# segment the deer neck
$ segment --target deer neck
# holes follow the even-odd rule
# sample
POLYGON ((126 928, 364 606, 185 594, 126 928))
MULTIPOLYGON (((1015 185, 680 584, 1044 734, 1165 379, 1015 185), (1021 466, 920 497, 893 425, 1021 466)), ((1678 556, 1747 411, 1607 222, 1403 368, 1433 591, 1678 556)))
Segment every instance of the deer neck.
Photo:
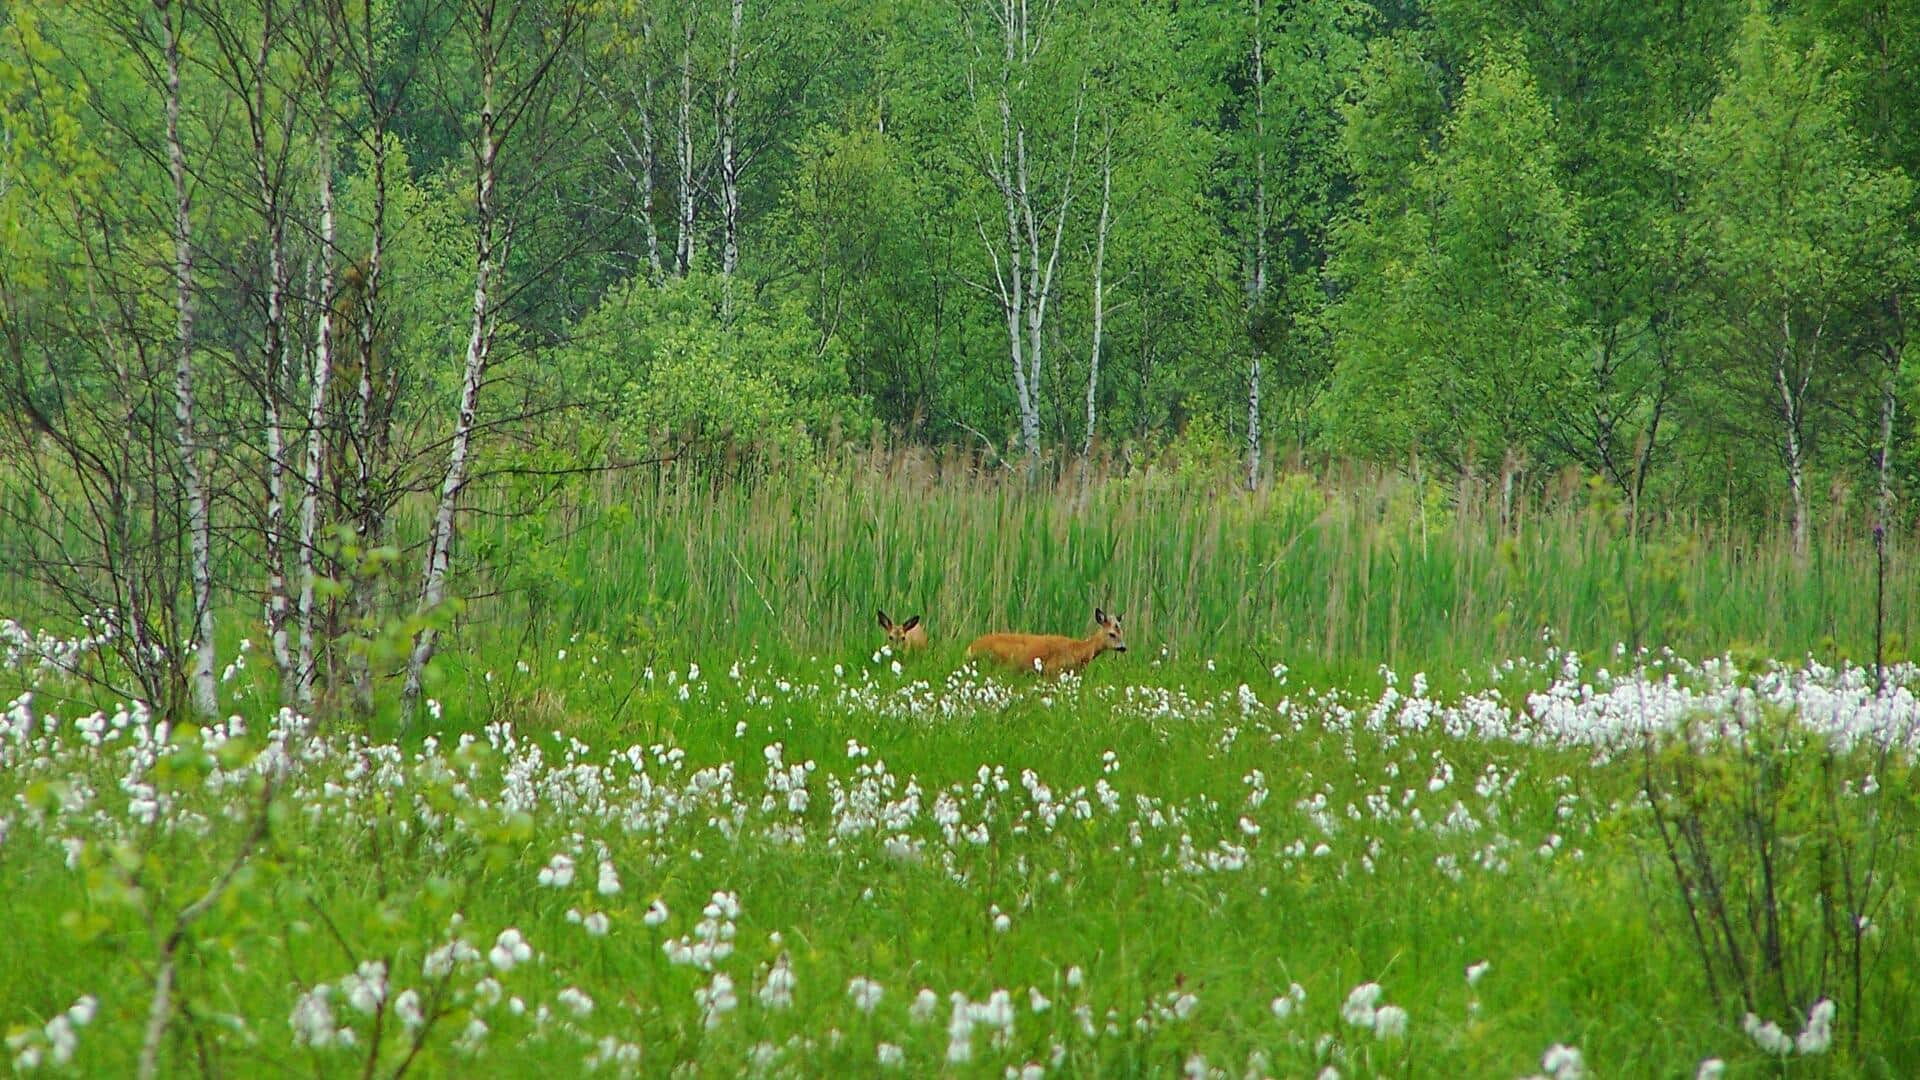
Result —
POLYGON ((1108 642, 1104 630, 1096 629, 1092 635, 1076 642, 1074 651, 1077 658, 1084 662, 1089 662, 1108 648, 1108 642))

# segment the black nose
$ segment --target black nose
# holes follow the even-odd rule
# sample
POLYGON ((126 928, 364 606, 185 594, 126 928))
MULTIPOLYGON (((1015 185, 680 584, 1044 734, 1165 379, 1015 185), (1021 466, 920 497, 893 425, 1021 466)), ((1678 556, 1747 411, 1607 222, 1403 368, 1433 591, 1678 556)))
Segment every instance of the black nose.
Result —
POLYGON ((1114 650, 1118 652, 1123 652, 1127 651, 1127 646, 1123 643, 1118 645, 1114 646, 1114 650))

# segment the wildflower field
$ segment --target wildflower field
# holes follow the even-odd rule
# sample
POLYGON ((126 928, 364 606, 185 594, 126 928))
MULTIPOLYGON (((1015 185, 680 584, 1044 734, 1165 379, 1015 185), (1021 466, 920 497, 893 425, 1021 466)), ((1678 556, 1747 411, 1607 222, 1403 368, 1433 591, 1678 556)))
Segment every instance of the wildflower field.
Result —
POLYGON ((21 691, 0 723, 1 1016, 10 1067, 21 1074, 415 1075, 1494 1076, 1904 1076, 1920 1068, 1910 1016, 1920 949, 1913 932, 1915 668, 1892 668, 1884 694, 1868 669, 1611 651, 1588 657, 1553 646, 1443 680, 1387 668, 1337 684, 1308 685, 1286 669, 1171 662, 1146 642, 1059 682, 977 671, 952 652, 658 664, 587 638, 444 684, 428 733, 399 739, 313 725, 272 705, 256 659, 240 652, 225 675, 233 719, 206 727, 157 724, 137 708, 81 709, 59 672, 86 648, 7 624, 5 661, 21 691), (1723 859, 1700 946, 1675 883, 1690 820, 1712 841, 1711 789, 1660 786, 1692 768, 1736 791, 1779 787, 1769 859, 1779 971, 1749 950, 1741 983, 1702 960, 1766 930, 1747 862, 1723 859), (178 1018, 155 1035, 157 993, 178 1018))

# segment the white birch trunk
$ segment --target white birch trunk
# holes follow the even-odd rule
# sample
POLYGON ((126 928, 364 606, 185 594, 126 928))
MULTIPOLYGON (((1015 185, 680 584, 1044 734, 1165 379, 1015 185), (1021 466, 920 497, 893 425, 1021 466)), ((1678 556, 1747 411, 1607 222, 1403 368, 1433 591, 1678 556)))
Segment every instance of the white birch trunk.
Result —
POLYGON ((652 280, 659 281, 664 274, 658 232, 654 219, 654 192, 655 140, 652 115, 656 87, 652 55, 653 17, 650 10, 643 15, 641 26, 644 74, 640 110, 641 140, 639 159, 641 174, 641 201, 644 235, 652 280))
MULTIPOLYGON (((421 597, 422 610, 431 612, 444 602, 458 499, 466 482, 469 449, 476 422, 478 399, 490 351, 492 314, 490 305, 494 255, 493 246, 495 159, 498 148, 494 111, 494 45, 490 20, 482 24, 482 106, 476 180, 476 281, 464 374, 448 464, 432 526, 421 597)), ((430 624, 417 634, 410 657, 402 701, 403 724, 410 726, 418 710, 424 670, 434 651, 437 633, 430 624)))
POLYGON ((319 139, 318 164, 321 194, 319 307, 307 419, 307 442, 302 471, 302 487, 297 558, 300 583, 297 614, 299 639, 294 698, 299 707, 311 708, 316 680, 315 613, 317 576, 315 544, 324 455, 324 433, 329 420, 326 407, 333 365, 332 312, 334 301, 335 217, 330 125, 323 123, 319 139))
MULTIPOLYGON (((1069 149, 1057 201, 1047 211, 1035 207, 1025 125, 1014 116, 1012 90, 1016 75, 1031 66, 1038 45, 1024 0, 995 0, 989 9, 1003 32, 996 102, 1001 128, 998 148, 984 155, 983 168, 1002 197, 1005 214, 1006 261, 1003 266, 998 248, 982 224, 978 226, 981 239, 993 263, 995 291, 1005 316, 1019 423, 1030 471, 1037 471, 1040 455, 1040 387, 1044 369, 1044 323, 1074 192, 1084 91, 1076 101, 1069 149)), ((968 69, 969 92, 976 92, 973 68, 968 69)))
MULTIPOLYGON (((1252 62, 1255 105, 1255 191, 1253 255, 1249 288, 1249 311, 1255 321, 1263 317, 1267 286, 1267 204, 1266 181, 1264 32, 1262 0, 1253 0, 1254 21, 1252 62)), ((1261 343, 1256 337, 1251 343, 1246 442, 1247 488, 1252 491, 1258 487, 1261 465, 1261 416, 1260 411, 1262 366, 1261 343)))
POLYGON ((1783 311, 1781 318, 1781 340, 1776 352, 1775 382, 1782 401, 1783 447, 1790 499, 1790 531, 1795 559, 1804 559, 1808 551, 1808 528, 1805 489, 1803 451, 1801 436, 1803 400, 1795 393, 1788 371, 1788 363, 1792 354, 1793 344, 1790 313, 1783 311))
POLYGON ((723 232, 722 262, 724 315, 731 316, 732 282, 738 265, 739 186, 739 167, 736 143, 737 113, 739 96, 738 81, 741 30, 744 12, 744 0, 732 0, 725 85, 719 112, 722 194, 723 232))
POLYGON ((1111 223, 1111 132, 1109 128, 1102 150, 1102 187, 1101 208, 1097 227, 1092 280, 1092 340, 1086 402, 1086 431, 1082 451, 1083 456, 1090 455, 1097 425, 1097 394, 1104 326, 1104 255, 1111 223))
POLYGON ((288 629, 291 612, 284 547, 286 514, 286 439, 280 407, 286 367, 285 296, 288 285, 284 211, 271 176, 270 151, 265 127, 267 112, 267 71, 275 28, 275 10, 272 0, 264 0, 262 11, 262 30, 252 69, 254 102, 250 119, 255 171, 266 227, 265 244, 269 275, 263 343, 267 507, 264 528, 264 555, 268 569, 267 628, 272 653, 284 697, 296 681, 288 629))
MULTIPOLYGON (((370 247, 366 262, 358 323, 360 380, 357 389, 358 416, 354 441, 357 449, 353 522, 362 557, 380 543, 384 529, 384 514, 376 503, 374 469, 384 459, 388 438, 389 408, 381 408, 376 397, 374 344, 382 280, 386 199, 385 178, 385 123, 376 122, 372 155, 374 191, 370 247)), ((370 656, 363 647, 348 651, 347 665, 355 709, 363 716, 370 713, 374 702, 370 656)), ((372 613, 374 583, 356 570, 350 582, 348 609, 357 634, 366 632, 362 626, 372 613)))
POLYGON ((692 268, 695 218, 695 190, 692 124, 692 50, 696 29, 694 18, 688 14, 680 57, 680 89, 678 107, 677 149, 678 153, 678 204, 675 269, 678 276, 685 277, 692 268))
POLYGON ((1894 425, 1897 407, 1896 382, 1899 372, 1900 352, 1892 349, 1889 355, 1881 384, 1880 423, 1877 471, 1876 517, 1880 528, 1886 529, 1890 517, 1892 500, 1890 472, 1894 425))
POLYGON ((987 170, 1003 198, 1008 259, 1004 274, 1001 270, 997 251, 981 229, 982 240, 995 263, 997 289, 1005 317, 1022 443, 1027 447, 1030 465, 1038 460, 1037 389, 1028 385, 1023 328, 1027 290, 1020 220, 1021 193, 1016 168, 1016 140, 1011 101, 1011 82, 1016 61, 1018 38, 1015 19, 1015 0, 1003 0, 1000 13, 1003 23, 1003 53, 996 102, 1001 124, 999 155, 988 162, 987 170))
POLYGON ((188 511, 194 634, 191 685, 193 709, 208 719, 217 714, 215 618, 212 595, 210 502, 197 441, 195 389, 192 360, 194 312, 193 301, 191 210, 183 145, 179 130, 181 70, 178 15, 181 6, 168 0, 156 0, 161 13, 166 74, 166 131, 169 162, 174 192, 174 277, 177 311, 177 354, 174 388, 177 446, 184 473, 188 511))

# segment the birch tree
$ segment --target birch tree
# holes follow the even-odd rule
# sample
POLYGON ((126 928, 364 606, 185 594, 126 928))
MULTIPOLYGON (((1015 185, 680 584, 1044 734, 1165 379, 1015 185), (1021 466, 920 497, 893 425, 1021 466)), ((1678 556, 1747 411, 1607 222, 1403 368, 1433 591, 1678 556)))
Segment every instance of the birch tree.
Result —
POLYGON ((165 77, 166 148, 173 193, 172 237, 177 336, 174 399, 178 454, 182 464, 189 521, 193 620, 192 704, 196 712, 209 719, 218 713, 215 676, 216 620, 213 597, 211 502, 199 443, 194 360, 194 299, 192 209, 185 150, 180 128, 182 63, 180 42, 185 0, 154 0, 160 16, 165 77))
POLYGON ((988 39, 970 22, 968 33, 975 40, 966 76, 977 118, 986 113, 981 97, 990 96, 992 118, 976 127, 976 158, 1001 203, 1005 231, 993 238, 982 220, 975 228, 994 268, 991 290, 1004 316, 1021 439, 1030 470, 1037 469, 1041 452, 1040 410, 1047 310, 1054 293, 1061 248, 1074 199, 1085 92, 1085 80, 1072 77, 1050 37, 1050 20, 1063 18, 1058 7, 1046 6, 1036 11, 1024 0, 983 0, 987 30, 999 38, 992 62, 987 61, 988 39), (1065 131, 1045 129, 1035 121, 1062 104, 1057 97, 1063 82, 1071 86, 1071 119, 1065 131))
POLYGON ((293 612, 287 573, 288 416, 283 415, 293 336, 287 333, 291 274, 286 232, 288 211, 286 184, 295 137, 292 127, 292 102, 274 91, 271 71, 287 38, 286 14, 274 0, 260 0, 256 28, 235 17, 246 10, 241 8, 204 12, 202 22, 213 45, 213 70, 224 83, 245 118, 255 211, 260 221, 259 253, 265 280, 256 282, 245 277, 254 267, 242 266, 241 293, 261 297, 258 358, 243 360, 243 379, 258 392, 262 418, 264 504, 261 537, 266 576, 265 620, 270 650, 284 692, 290 695, 298 679, 289 636, 293 612))
MULTIPOLYGON (((1265 46, 1264 0, 1252 0, 1251 74, 1253 101, 1253 202, 1247 300, 1250 324, 1257 324, 1265 312, 1268 268, 1267 238, 1269 225, 1267 201, 1267 76, 1265 46)), ((1250 360, 1246 438, 1246 485, 1249 490, 1257 488, 1260 469, 1260 405, 1262 346, 1256 335, 1250 334, 1250 360)))
POLYGON ((1110 122, 1103 136, 1101 154, 1101 199, 1092 266, 1092 337, 1089 360, 1089 375, 1086 396, 1086 427, 1082 450, 1082 456, 1090 455, 1096 431, 1097 413, 1097 396, 1105 320, 1105 267, 1107 244, 1112 222, 1112 132, 1110 122))
POLYGON ((694 84, 694 48, 698 25, 697 8, 689 3, 683 11, 681 47, 679 53, 676 139, 677 201, 675 248, 675 273, 683 278, 691 271, 694 257, 696 210, 696 185, 693 118, 694 84))
MULTIPOLYGON (((349 514, 362 563, 385 542, 389 504, 397 495, 381 488, 391 448, 394 400, 398 392, 398 365, 390 358, 382 365, 375 347, 383 312, 387 230, 389 129, 402 98, 385 86, 390 73, 383 60, 370 2, 359 5, 357 26, 345 7, 329 8, 332 31, 353 71, 367 125, 361 148, 369 165, 370 210, 368 250, 361 268, 357 311, 350 312, 357 337, 357 380, 346 440, 353 449, 354 476, 349 514)), ((350 575, 346 610, 355 633, 368 634, 373 613, 375 582, 364 565, 350 575)), ((348 651, 347 664, 354 707, 364 717, 373 708, 373 682, 367 642, 363 639, 348 651)), ((418 69, 410 68, 401 73, 402 87, 418 69)))
POLYGON ((723 280, 723 303, 729 315, 733 296, 733 280, 739 263, 740 163, 737 142, 737 131, 740 97, 741 34, 745 8, 744 0, 731 0, 726 61, 717 117, 720 156, 721 202, 723 233, 721 269, 723 280))
POLYGON ((297 553, 299 585, 297 616, 299 638, 293 697, 304 709, 312 706, 317 672, 315 609, 319 571, 316 548, 326 429, 330 421, 327 409, 334 362, 333 348, 336 241, 335 188, 333 175, 334 123, 326 97, 330 93, 335 60, 332 41, 322 40, 315 49, 313 75, 321 97, 316 142, 316 168, 319 191, 318 253, 319 272, 318 303, 305 429, 307 437, 303 465, 297 553))
MULTIPOLYGON (((469 479, 470 459, 479 417, 480 394, 486 380, 497 327, 502 286, 498 245, 511 240, 513 220, 503 217, 497 198, 505 148, 513 138, 532 168, 539 169, 556 142, 566 137, 565 125, 547 94, 550 77, 563 52, 572 46, 579 26, 579 11, 566 6, 547 20, 521 22, 529 7, 514 0, 469 0, 462 13, 473 46, 479 84, 477 129, 474 140, 474 289, 462 376, 444 472, 429 533, 420 597, 421 611, 431 614, 445 605, 459 500, 469 479)), ((410 726, 418 710, 425 670, 435 651, 438 630, 430 620, 415 633, 402 694, 402 722, 410 726)))
POLYGON ((581 72, 603 107, 601 118, 589 120, 631 193, 632 218, 641 228, 648 279, 660 282, 665 272, 659 228, 655 220, 658 156, 655 115, 661 62, 655 51, 655 34, 658 18, 653 0, 636 0, 620 9, 620 24, 612 27, 601 64, 583 60, 581 72))
POLYGON ((1674 154, 1675 169, 1688 185, 1690 225, 1705 284, 1716 300, 1710 323, 1729 384, 1758 415, 1772 414, 1773 442, 1784 472, 1789 529, 1795 554, 1804 559, 1810 544, 1809 459, 1826 423, 1827 395, 1848 363, 1844 327, 1874 303, 1888 262, 1901 245, 1900 214, 1912 195, 1912 182, 1896 169, 1872 167, 1846 117, 1845 98, 1823 45, 1799 49, 1765 12, 1755 9, 1745 20, 1728 79, 1705 117, 1681 132, 1674 154))

